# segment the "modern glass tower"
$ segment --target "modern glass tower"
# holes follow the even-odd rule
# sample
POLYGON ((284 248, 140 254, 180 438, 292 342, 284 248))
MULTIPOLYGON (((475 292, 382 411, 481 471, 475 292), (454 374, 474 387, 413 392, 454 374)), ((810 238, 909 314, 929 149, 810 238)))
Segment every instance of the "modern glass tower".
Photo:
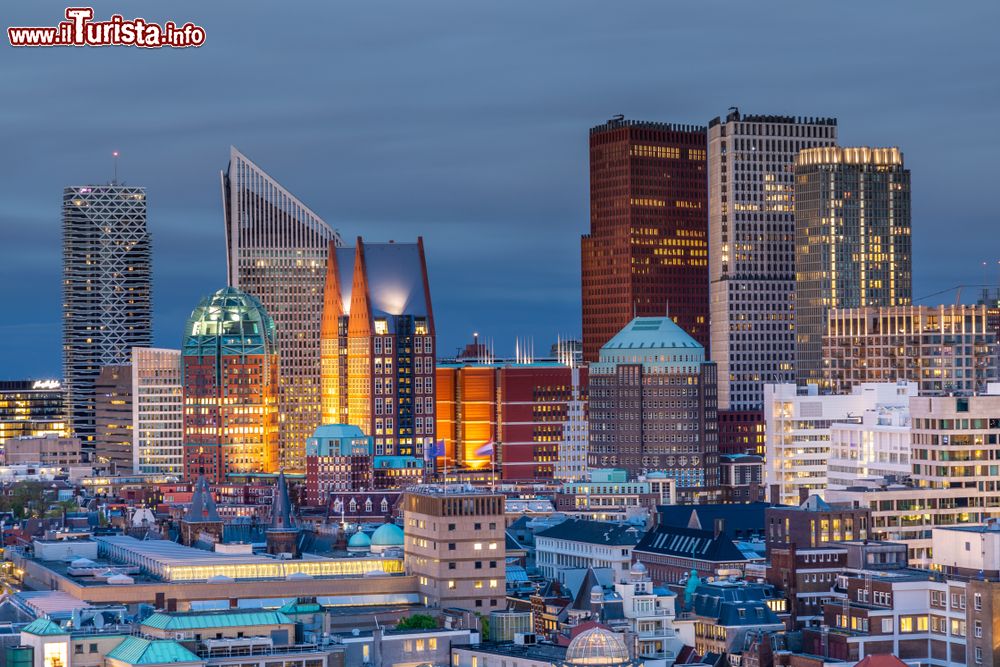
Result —
POLYGON ((228 283, 258 298, 275 321, 282 359, 279 403, 280 421, 279 451, 281 465, 291 471, 304 471, 306 441, 321 422, 320 357, 320 327, 328 245, 342 246, 340 235, 312 211, 233 146, 228 167, 221 175, 227 250, 228 283))
POLYGON ((65 187, 63 197, 63 355, 67 415, 73 434, 81 439, 85 447, 93 441, 95 433, 95 383, 102 367, 130 363, 131 347, 151 345, 151 244, 147 226, 146 188, 111 183, 107 185, 65 187))

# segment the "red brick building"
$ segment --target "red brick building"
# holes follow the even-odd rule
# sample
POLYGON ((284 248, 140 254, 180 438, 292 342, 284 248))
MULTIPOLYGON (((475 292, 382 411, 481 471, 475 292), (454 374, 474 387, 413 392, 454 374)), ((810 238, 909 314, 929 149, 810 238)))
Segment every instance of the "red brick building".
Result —
POLYGON ((635 316, 662 316, 668 313, 679 325, 707 349, 709 345, 708 326, 708 256, 707 140, 706 127, 626 120, 620 116, 590 130, 590 190, 591 212, 590 232, 581 239, 584 361, 597 361, 599 349, 635 316))

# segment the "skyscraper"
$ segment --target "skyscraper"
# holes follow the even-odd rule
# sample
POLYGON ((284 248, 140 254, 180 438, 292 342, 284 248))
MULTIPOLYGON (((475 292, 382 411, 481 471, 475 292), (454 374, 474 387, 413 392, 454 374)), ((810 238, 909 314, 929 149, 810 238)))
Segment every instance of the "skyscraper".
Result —
POLYGON ((720 410, 759 412, 763 405, 763 384, 794 381, 795 343, 795 283, 794 158, 804 148, 835 145, 837 138, 836 119, 756 115, 744 116, 735 108, 724 119, 714 118, 708 126, 709 211, 711 247, 710 257, 711 357, 718 365, 720 410))
POLYGON ((600 348, 636 316, 669 316, 706 348, 708 344, 708 215, 706 169, 706 129, 698 126, 625 120, 618 117, 590 130, 590 188, 591 216, 590 233, 582 237, 583 358, 596 362, 600 348))
POLYGON ((823 342, 829 309, 910 305, 912 298, 910 192, 910 173, 903 165, 903 154, 896 148, 852 148, 824 147, 800 151, 795 163, 795 268, 796 379, 801 382, 819 382, 823 374, 823 342))
POLYGON ((224 482, 228 473, 272 473, 278 471, 278 369, 275 324, 257 298, 231 287, 220 290, 202 300, 192 313, 185 328, 182 351, 183 383, 184 474, 186 479, 194 480, 202 476, 214 483, 224 482))
POLYGON ((101 469, 111 474, 131 474, 133 459, 133 406, 131 377, 133 373, 128 365, 103 366, 95 383, 95 424, 94 453, 97 465, 101 469))
POLYGON ((95 432, 95 382, 102 366, 129 364, 132 346, 148 346, 151 341, 151 246, 147 229, 145 189, 113 183, 108 185, 78 186, 64 188, 63 199, 63 357, 67 415, 73 434, 92 447, 95 432))
POLYGON ((136 474, 180 477, 183 473, 183 405, 181 351, 173 349, 141 348, 133 348, 132 363, 133 441, 133 469, 136 474))
POLYGON ((327 249, 330 244, 342 245, 339 234, 307 207, 235 148, 231 147, 230 163, 222 175, 222 187, 229 284, 259 299, 276 324, 278 348, 281 352, 280 423, 279 451, 281 465, 289 470, 304 471, 304 444, 321 420, 320 361, 319 337, 327 249))
POLYGON ((321 334, 324 422, 331 424, 344 423, 356 426, 374 438, 375 485, 379 486, 409 483, 423 475, 425 448, 435 442, 435 328, 422 239, 414 243, 366 243, 359 237, 355 248, 341 248, 329 254, 321 334))

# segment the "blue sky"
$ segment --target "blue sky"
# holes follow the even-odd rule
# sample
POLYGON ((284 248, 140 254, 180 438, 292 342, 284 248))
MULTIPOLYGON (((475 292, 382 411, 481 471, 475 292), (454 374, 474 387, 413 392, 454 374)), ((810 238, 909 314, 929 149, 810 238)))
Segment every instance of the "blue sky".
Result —
MULTIPOLYGON (((117 12, 156 21, 194 21, 208 31, 205 47, 185 50, 0 48, 0 277, 5 303, 0 320, 0 379, 60 375, 60 203, 62 186, 110 180, 113 150, 121 150, 121 180, 147 187, 154 246, 155 343, 176 347, 185 318, 200 297, 224 285, 225 265, 218 175, 233 143, 350 239, 425 239, 441 352, 451 352, 476 330, 494 339, 498 352, 511 352, 515 335, 532 337, 539 352, 558 336, 579 335, 579 236, 588 229, 587 130, 617 113, 638 119, 703 124, 735 104, 748 113, 837 116, 841 144, 900 145, 912 170, 915 295, 919 297, 954 285, 983 282, 982 261, 990 261, 990 283, 1000 279, 994 165, 1000 150, 1000 51, 995 42, 1000 2, 755 3, 556 0, 485 2, 402 1, 316 2, 94 0, 98 19, 117 12)), ((4 5, 3 26, 57 24, 66 5, 45 0, 13 0, 4 5)))

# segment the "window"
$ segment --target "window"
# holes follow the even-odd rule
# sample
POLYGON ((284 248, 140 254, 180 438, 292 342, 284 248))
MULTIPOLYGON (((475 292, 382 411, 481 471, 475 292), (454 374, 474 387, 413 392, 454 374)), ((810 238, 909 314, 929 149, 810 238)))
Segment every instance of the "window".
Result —
POLYGON ((498 580, 494 579, 491 579, 489 583, 489 587, 492 588, 497 588, 498 586, 498 580))
POLYGON ((883 618, 881 622, 881 630, 882 634, 891 634, 893 630, 893 618, 883 618))
POLYGON ((454 590, 456 587, 456 582, 453 580, 449 580, 447 586, 448 590, 454 590))
POLYGON ((92 642, 89 646, 89 653, 97 653, 98 651, 98 644, 92 642))
POLYGON ((982 610, 982 596, 979 592, 974 595, 974 608, 978 611, 982 610))
POLYGON ((458 565, 454 562, 449 562, 448 565, 448 569, 451 570, 456 570, 457 566, 458 565))
POLYGON ((437 649, 437 638, 432 638, 427 639, 428 648, 433 651, 437 649))
POLYGON ((910 633, 914 631, 913 618, 911 617, 902 617, 899 622, 900 628, 900 633, 910 633))
POLYGON ((482 569, 482 561, 475 561, 475 566, 474 564, 475 569, 482 569))
POLYGON ((456 550, 456 544, 454 543, 449 543, 448 546, 448 550, 451 551, 452 551, 456 550))
POLYGON ((975 660, 976 664, 982 664, 983 660, 983 655, 981 647, 977 646, 975 649, 975 660))
POLYGON ((482 550, 482 543, 477 543, 474 543, 473 549, 478 551, 482 550))
POLYGON ((78 644, 74 645, 74 654, 76 655, 80 655, 84 653, 83 646, 82 644, 78 644))
POLYGON ((983 630, 981 621, 976 620, 974 627, 974 636, 977 638, 982 638, 983 634, 983 630))

